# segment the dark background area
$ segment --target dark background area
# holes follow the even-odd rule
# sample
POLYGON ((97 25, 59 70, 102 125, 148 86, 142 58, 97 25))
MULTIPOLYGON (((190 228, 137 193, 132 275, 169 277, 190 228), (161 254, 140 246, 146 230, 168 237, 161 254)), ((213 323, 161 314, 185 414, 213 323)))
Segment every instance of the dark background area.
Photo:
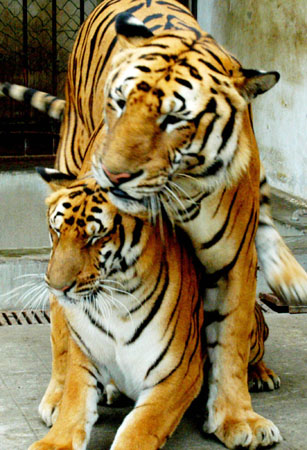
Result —
MULTIPOLYGON (((79 27, 89 14, 101 2, 97 0, 3 0, 0 4, 0 82, 8 81, 12 83, 32 87, 63 98, 68 58, 79 27)), ((52 166, 58 142, 59 124, 44 114, 16 101, 1 97, 0 110, 0 170, 15 170, 31 168, 37 165, 52 166)), ((196 13, 196 1, 180 0, 186 6, 191 6, 192 12, 196 13)))

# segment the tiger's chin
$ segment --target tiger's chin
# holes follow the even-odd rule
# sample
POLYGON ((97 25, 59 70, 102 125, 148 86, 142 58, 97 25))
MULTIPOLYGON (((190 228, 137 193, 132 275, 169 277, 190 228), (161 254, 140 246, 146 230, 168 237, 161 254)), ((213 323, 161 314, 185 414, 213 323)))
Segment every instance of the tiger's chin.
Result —
POLYGON ((128 195, 124 195, 124 191, 117 189, 109 192, 109 197, 112 203, 121 211, 135 216, 136 215, 145 218, 148 216, 148 210, 147 201, 146 197, 139 200, 132 197, 128 195))

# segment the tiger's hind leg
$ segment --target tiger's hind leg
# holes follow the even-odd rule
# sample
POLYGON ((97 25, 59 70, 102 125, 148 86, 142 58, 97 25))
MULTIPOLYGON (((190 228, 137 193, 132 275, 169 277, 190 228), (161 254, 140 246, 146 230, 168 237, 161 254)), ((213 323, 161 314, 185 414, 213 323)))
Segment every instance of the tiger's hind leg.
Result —
POLYGON ((51 295, 50 298, 51 334, 52 356, 52 372, 50 381, 46 391, 39 405, 39 414, 46 425, 50 427, 55 422, 59 412, 59 405, 62 398, 63 392, 67 369, 67 360, 68 340, 69 332, 67 327, 63 309, 59 304, 55 296, 51 295))
POLYGON ((271 391, 280 387, 280 378, 275 373, 275 372, 267 367, 263 360, 265 345, 265 341, 270 333, 267 325, 260 305, 256 302, 255 307, 255 317, 253 329, 251 335, 250 354, 248 370, 248 382, 249 390, 253 392, 266 391, 271 391))
POLYGON ((58 410, 58 416, 52 427, 44 438, 31 445, 28 450, 85 450, 89 439, 92 427, 98 417, 97 408, 98 397, 97 382, 97 375, 94 367, 70 336, 68 336, 67 371, 65 382, 60 404, 58 410))
POLYGON ((280 379, 276 373, 272 370, 267 367, 263 360, 260 361, 248 367, 248 379, 249 389, 251 392, 270 391, 280 388, 280 379))

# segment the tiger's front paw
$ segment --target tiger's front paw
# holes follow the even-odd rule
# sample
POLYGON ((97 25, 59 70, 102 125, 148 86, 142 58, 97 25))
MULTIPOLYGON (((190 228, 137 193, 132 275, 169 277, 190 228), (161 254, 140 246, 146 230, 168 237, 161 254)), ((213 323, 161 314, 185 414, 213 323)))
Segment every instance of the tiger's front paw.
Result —
MULTIPOLYGON (((271 421, 266 419, 252 411, 248 411, 244 417, 235 415, 229 416, 226 417, 221 425, 213 432, 224 444, 227 448, 232 449, 239 447, 243 447, 252 450, 261 447, 267 447, 280 442, 282 438, 278 429, 271 421)), ((204 431, 208 431, 208 424, 204 424, 204 431)))
POLYGON ((32 444, 27 450, 86 450, 87 442, 88 442, 87 435, 85 431, 82 427, 76 427, 70 435, 66 433, 65 434, 61 433, 57 435, 51 431, 43 439, 32 444))
POLYGON ((271 391, 279 388, 281 384, 280 379, 275 373, 275 372, 267 367, 263 361, 261 361, 256 364, 249 367, 248 370, 248 383, 250 392, 271 391))
POLYGON ((55 422, 58 416, 59 412, 59 405, 63 395, 63 386, 55 382, 51 379, 48 387, 40 403, 38 410, 40 416, 44 423, 50 428, 55 422))

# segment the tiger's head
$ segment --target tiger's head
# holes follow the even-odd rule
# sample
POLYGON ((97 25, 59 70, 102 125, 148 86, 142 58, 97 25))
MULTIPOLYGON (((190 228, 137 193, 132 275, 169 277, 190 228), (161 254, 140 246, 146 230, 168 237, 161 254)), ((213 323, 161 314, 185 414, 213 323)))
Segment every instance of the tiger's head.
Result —
MULTIPOLYGON (((145 247, 149 257, 148 264, 153 264, 154 259, 152 254, 154 250, 157 259, 160 251, 149 249, 156 241, 152 227, 141 219, 125 214, 118 213, 117 208, 109 201, 107 192, 99 186, 95 180, 91 178, 74 180, 70 177, 55 170, 39 168, 39 173, 49 184, 54 191, 47 199, 49 228, 52 244, 52 251, 45 278, 47 285, 62 303, 92 302, 100 293, 109 294, 112 298, 112 293, 119 288, 130 292, 139 281, 139 277, 142 272, 139 261, 140 256, 144 254, 145 247), (149 236, 153 237, 148 243, 149 236)), ((144 270, 150 271, 143 260, 144 270)))
POLYGON ((182 189, 193 190, 193 182, 204 191, 210 191, 223 182, 233 183, 248 165, 251 150, 249 140, 243 125, 248 103, 255 97, 273 87, 280 77, 277 72, 265 73, 253 70, 246 70, 209 35, 196 31, 171 30, 156 36, 140 21, 131 15, 124 13, 119 15, 116 23, 117 35, 123 49, 115 55, 105 88, 105 121, 107 132, 102 144, 97 149, 93 162, 94 175, 101 186, 110 188, 112 201, 122 210, 134 213, 144 210, 150 205, 148 198, 164 194, 173 182, 182 189))

